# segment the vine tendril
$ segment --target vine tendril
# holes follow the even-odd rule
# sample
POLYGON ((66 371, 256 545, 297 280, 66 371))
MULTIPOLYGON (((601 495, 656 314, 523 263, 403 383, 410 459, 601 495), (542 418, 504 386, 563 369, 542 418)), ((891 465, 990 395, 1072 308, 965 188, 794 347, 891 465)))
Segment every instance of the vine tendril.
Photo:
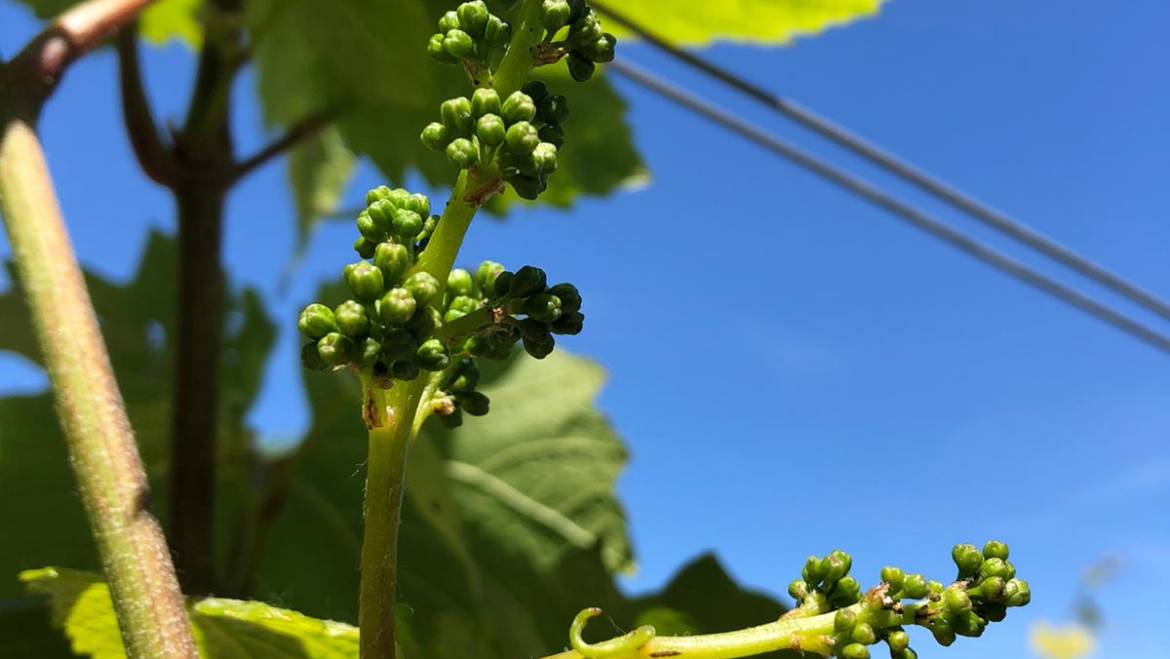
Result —
POLYGON ((588 643, 582 638, 582 633, 589 620, 603 614, 602 609, 595 607, 583 609, 574 619, 570 628, 570 644, 575 651, 588 659, 611 659, 619 656, 631 654, 642 648, 657 635, 654 626, 644 625, 619 637, 593 644, 588 643))

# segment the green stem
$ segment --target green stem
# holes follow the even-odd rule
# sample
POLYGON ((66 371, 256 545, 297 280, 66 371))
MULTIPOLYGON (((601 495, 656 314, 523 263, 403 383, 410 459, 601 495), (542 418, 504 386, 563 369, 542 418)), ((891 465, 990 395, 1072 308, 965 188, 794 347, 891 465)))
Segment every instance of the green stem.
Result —
POLYGON ((521 23, 514 33, 506 54, 496 71, 493 80, 493 88, 503 97, 519 90, 526 81, 534 65, 533 56, 536 48, 541 42, 544 31, 540 18, 541 0, 525 0, 521 12, 521 23))

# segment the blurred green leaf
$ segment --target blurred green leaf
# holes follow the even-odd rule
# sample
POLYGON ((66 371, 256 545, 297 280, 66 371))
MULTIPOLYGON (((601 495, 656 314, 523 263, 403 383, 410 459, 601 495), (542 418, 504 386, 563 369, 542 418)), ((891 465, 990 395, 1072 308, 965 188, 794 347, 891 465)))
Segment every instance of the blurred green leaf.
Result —
POLYGON ((337 212, 345 188, 352 176, 356 163, 354 156, 346 146, 340 132, 334 127, 329 127, 299 144, 289 152, 288 173, 297 211, 297 231, 298 251, 303 250, 306 241, 314 226, 322 217, 337 212))
MULTIPOLYGON (((293 611, 276 608, 264 603, 207 597, 188 606, 200 655, 206 659, 251 659, 257 657, 291 657, 295 659, 355 659, 358 655, 358 630, 342 623, 312 619, 293 611)), ((46 595, 50 598, 53 622, 64 631, 76 653, 99 659, 123 659, 125 655, 108 588, 99 575, 54 567, 22 572, 21 579, 31 593, 46 595)))
MULTIPOLYGON (((0 479, 6 496, 0 498, 0 528, 21 530, 0 541, 0 598, 19 592, 14 576, 21 570, 48 563, 94 569, 98 565, 49 393, 38 395, 0 398, 0 479)), ((136 278, 123 285, 92 276, 86 279, 153 491, 155 512, 165 521, 167 489, 165 482, 170 426, 172 360, 175 308, 176 252, 173 240, 155 232, 149 238, 136 278)), ((257 393, 274 332, 255 293, 246 290, 229 298, 221 366, 220 458, 223 465, 218 475, 217 523, 222 532, 234 522, 240 504, 249 496, 252 434, 244 426, 244 417, 257 393)), ((0 311, 11 311, 11 328, 0 334, 0 350, 12 350, 40 362, 20 299, 19 282, 13 277, 14 286, 0 297, 0 311)))
MULTIPOLYGON (((603 0, 605 4, 637 23, 645 26, 655 34, 679 45, 705 45, 718 40, 740 41, 767 45, 787 43, 795 37, 817 34, 830 27, 876 14, 885 0, 739 0, 733 3, 711 2, 707 0, 674 0, 667 9, 657 0, 603 0)), ((612 21, 606 23, 604 13, 601 20, 606 29, 622 38, 628 38, 630 34, 612 21)))
POLYGON ((160 0, 147 8, 142 14, 139 21, 140 33, 144 40, 154 45, 164 45, 173 39, 192 49, 200 48, 203 37, 203 29, 199 19, 199 13, 202 6, 202 0, 160 0))
POLYGON ((70 651, 69 644, 58 630, 52 626, 48 607, 41 597, 24 597, 0 600, 0 656, 9 659, 70 659, 76 656, 70 651))

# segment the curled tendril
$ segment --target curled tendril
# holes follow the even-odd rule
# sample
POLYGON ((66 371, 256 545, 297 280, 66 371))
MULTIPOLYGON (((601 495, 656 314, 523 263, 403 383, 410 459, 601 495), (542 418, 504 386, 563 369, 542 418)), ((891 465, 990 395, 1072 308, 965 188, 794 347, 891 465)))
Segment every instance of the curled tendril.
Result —
POLYGON ((594 644, 586 643, 582 637, 582 633, 589 620, 602 614, 602 608, 592 607, 583 610, 574 618, 570 630, 570 644, 575 651, 588 659, 607 659, 634 653, 651 641, 657 635, 654 626, 645 625, 616 638, 594 644))

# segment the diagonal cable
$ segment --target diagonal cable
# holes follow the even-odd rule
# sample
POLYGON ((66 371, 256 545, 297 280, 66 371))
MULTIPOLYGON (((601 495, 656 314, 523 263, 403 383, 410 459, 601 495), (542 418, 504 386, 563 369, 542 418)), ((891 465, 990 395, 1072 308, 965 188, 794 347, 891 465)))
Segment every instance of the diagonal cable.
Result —
POLYGON ((1036 271, 1007 255, 936 220, 929 215, 898 200, 872 184, 844 172, 682 89, 627 63, 615 62, 608 66, 612 71, 685 108, 738 134, 748 140, 889 212, 893 215, 961 251, 1003 272, 1164 352, 1170 354, 1170 338, 1036 271))
POLYGON ((628 17, 604 4, 591 0, 591 5, 610 19, 676 59, 721 82, 897 176, 990 227, 1013 238, 1166 319, 1170 319, 1170 304, 1150 292, 1063 246, 1047 236, 992 208, 827 119, 793 101, 782 98, 707 59, 671 44, 628 17))

